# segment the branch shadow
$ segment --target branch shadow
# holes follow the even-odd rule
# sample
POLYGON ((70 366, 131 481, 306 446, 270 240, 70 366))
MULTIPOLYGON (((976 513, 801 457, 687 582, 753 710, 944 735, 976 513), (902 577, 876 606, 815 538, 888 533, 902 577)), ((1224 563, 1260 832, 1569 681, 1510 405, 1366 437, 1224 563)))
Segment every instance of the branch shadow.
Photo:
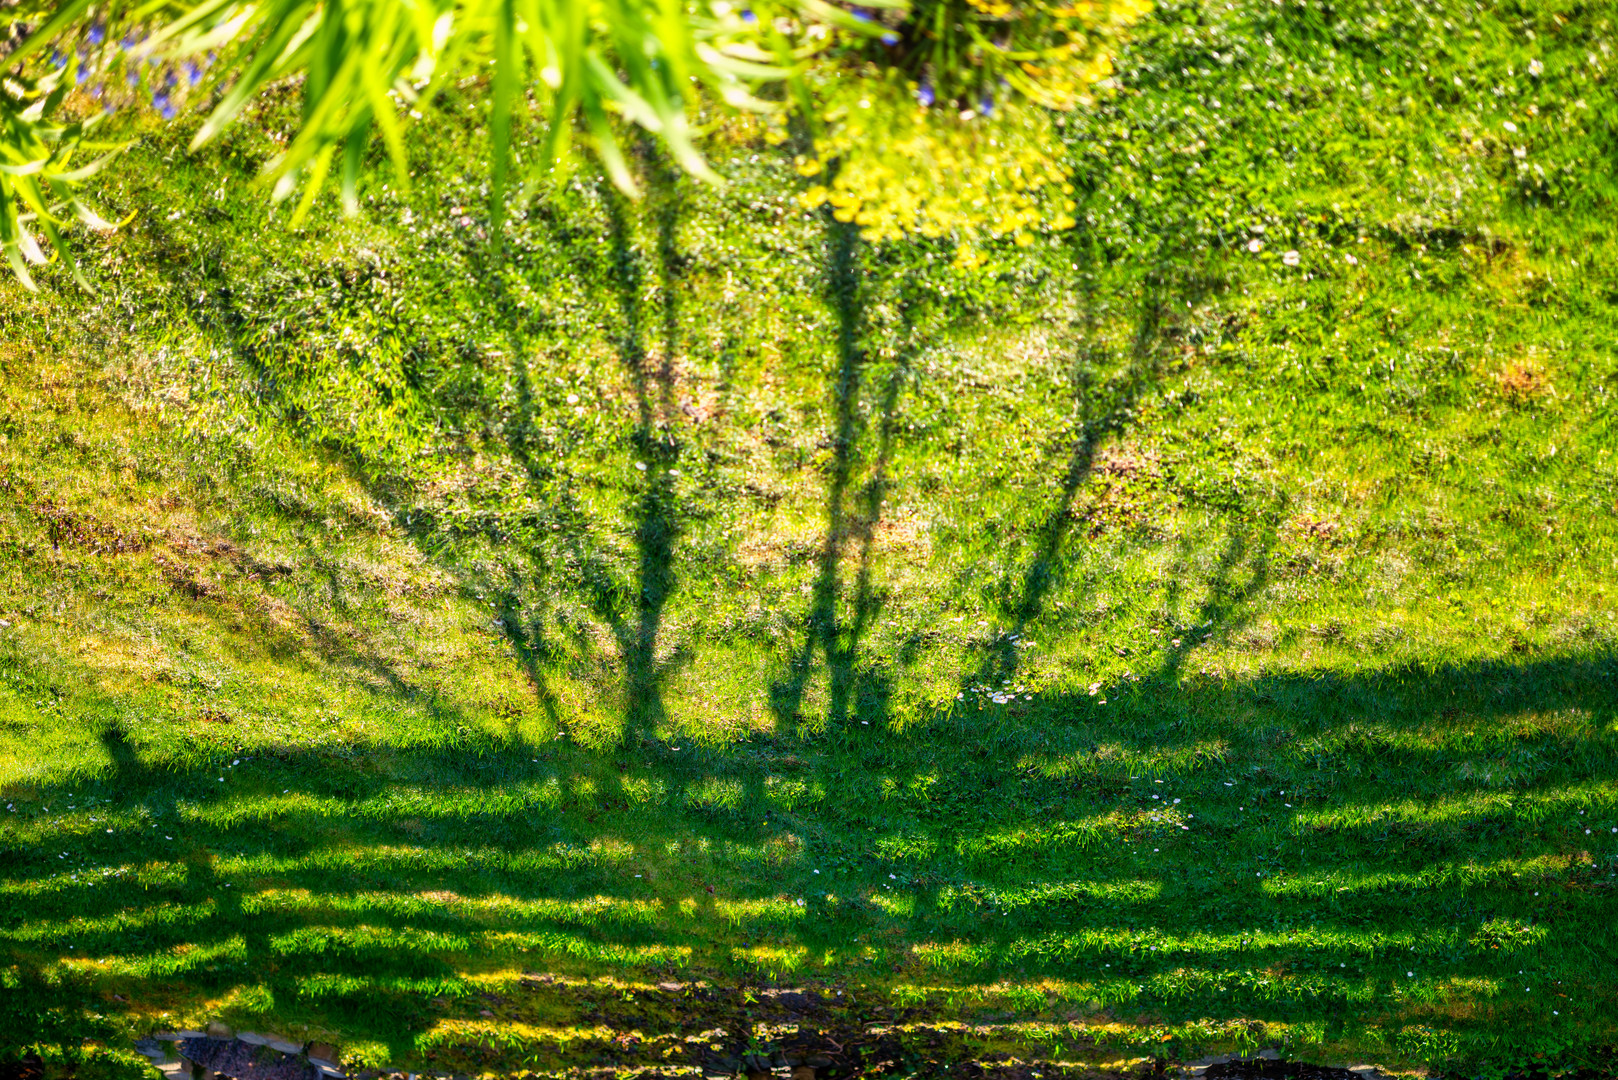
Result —
MULTIPOLYGON (((1135 1006, 1221 1018, 1281 1015, 1298 1003, 1346 1002, 1362 983, 1410 965, 1406 937, 1440 953, 1454 977, 1489 978, 1520 959, 1454 941, 1455 920, 1521 919, 1536 908, 1528 889, 1566 877, 1555 925, 1592 925, 1608 902, 1598 876, 1615 867, 1586 867, 1572 833, 1525 823, 1544 806, 1618 812, 1588 787, 1601 778, 1603 730, 1618 713, 1618 661, 1608 656, 1458 663, 1418 672, 1264 675, 1211 688, 1182 686, 1177 664, 1112 693, 1112 710, 1074 694, 1022 713, 1008 708, 966 740, 942 722, 899 736, 875 727, 865 744, 822 742, 710 749, 686 759, 640 760, 498 738, 456 747, 354 751, 284 750, 230 766, 176 765, 150 753, 118 723, 100 733, 108 761, 100 776, 39 786, 7 839, 0 881, 0 955, 35 1009, 54 1015, 41 1038, 77 1039, 156 979, 211 998, 257 986, 278 1002, 304 1001, 316 986, 349 987, 318 999, 354 1036, 409 1042, 446 1016, 480 972, 514 964, 572 966, 745 981, 760 974, 723 958, 731 940, 817 953, 870 939, 891 942, 898 958, 949 944, 979 958, 963 966, 908 969, 903 977, 985 987, 1005 978, 1130 979, 1135 1006), (1572 763, 1529 783, 1532 800, 1456 796, 1450 752, 1401 740, 1367 738, 1367 712, 1388 732, 1447 729, 1456 708, 1472 723, 1553 709, 1585 716, 1576 730, 1542 749, 1572 763), (1162 775, 1168 787, 1085 751, 1095 737, 1172 755, 1231 727, 1210 718, 1208 695, 1265 702, 1275 716, 1306 714, 1317 742, 1329 735, 1347 791, 1307 777, 1308 762, 1265 758, 1274 775, 1254 774, 1240 757, 1210 758, 1162 775), (1166 868, 1146 849, 1194 842, 1158 819, 1161 792, 1195 804, 1195 827, 1217 848, 1256 828, 1298 838, 1284 858, 1260 853, 1259 873, 1224 862, 1187 875, 1185 856, 1166 868), (746 806, 714 806, 703 794, 727 778, 766 794, 769 779, 795 776, 822 786, 821 800, 791 807, 770 796, 767 826, 746 806), (1364 800, 1391 747, 1435 812, 1364 800), (897 809, 872 783, 923 774, 965 799, 938 797, 897 809), (1280 964, 1321 975, 1280 997, 1253 980, 1280 964), (1138 987, 1171 971, 1192 971, 1215 992, 1179 998, 1182 976, 1142 998, 1138 987), (1005 766, 1032 753, 1079 764, 1061 775, 1005 766), (1403 933, 1372 947, 1355 935, 1392 919, 1403 933), (783 894, 807 898, 804 918, 780 918, 783 894), (1190 723, 1141 727, 1145 707, 1190 723), (890 887, 914 897, 914 909, 881 903, 890 887)), ((1583 952, 1542 956, 1572 989, 1601 993, 1597 969, 1618 955, 1618 937, 1594 935, 1583 952)), ((1263 538, 1231 542, 1220 569, 1249 565, 1263 538)))
MULTIPOLYGON (((1162 975, 1170 964, 1258 970, 1297 958, 1391 971, 1391 952, 1362 957, 1327 934, 1306 947, 1231 941, 1261 918, 1312 916, 1324 931, 1345 931, 1388 913, 1423 933, 1446 925, 1446 910, 1405 908, 1404 896, 1278 894, 1260 877, 1178 881, 1145 854, 1143 841, 1163 833, 1127 761, 1150 752, 1186 762, 1161 776, 1208 802, 1215 837, 1238 835, 1219 786, 1233 780, 1273 829, 1286 826, 1264 768, 1277 769, 1219 709, 1249 699, 1259 715, 1332 737, 1340 772, 1390 768, 1367 714, 1393 730, 1443 726, 1452 708, 1485 719, 1559 707, 1589 714, 1569 741, 1586 756, 1532 781, 1558 806, 1584 798, 1572 783, 1602 779, 1601 736, 1618 700, 1610 656, 1468 662, 1403 673, 1268 674, 1188 687, 1196 642, 1187 634, 1145 677, 1108 688, 1109 710, 1082 694, 1055 695, 1037 705, 936 715, 904 737, 888 731, 891 684, 861 663, 860 646, 882 607, 873 557, 909 361, 895 363, 875 399, 874 451, 862 404, 873 394, 856 229, 828 223, 824 285, 837 325, 832 449, 807 627, 770 699, 777 735, 683 754, 658 744, 672 659, 658 658, 683 513, 672 472, 685 451, 672 423, 679 342, 677 200, 671 194, 655 213, 659 310, 646 313, 647 271, 621 204, 608 204, 608 250, 618 310, 616 353, 633 389, 639 489, 631 501, 633 570, 622 572, 591 533, 596 527, 536 432, 542 413, 520 335, 511 338, 516 406, 502 433, 543 507, 529 518, 480 524, 492 542, 522 545, 535 574, 474 579, 497 594, 498 623, 554 725, 563 722, 545 673, 559 651, 524 599, 556 584, 581 591, 614 640, 623 680, 624 737, 616 750, 532 746, 512 735, 440 748, 367 746, 347 755, 290 749, 266 755, 252 784, 221 783, 213 768, 143 759, 130 733, 114 724, 101 735, 109 763, 96 788, 144 827, 113 835, 30 812, 25 833, 6 837, 0 948, 36 1000, 61 1013, 63 1038, 84 1033, 89 1007, 61 975, 85 951, 112 958, 113 986, 139 986, 167 977, 216 997, 245 984, 297 1001, 310 981, 349 979, 333 1010, 357 1032, 406 1043, 445 1014, 388 979, 459 986, 494 963, 759 977, 724 953, 732 941, 820 951, 876 940, 893 942, 894 974, 986 984, 1031 973, 1090 979, 1098 962, 1130 975, 1162 975), (828 731, 867 719, 872 733, 859 741, 794 738, 818 655, 826 662, 828 731), (1201 948, 1095 943, 1120 927, 1174 938, 1191 910, 1219 939, 1201 948), (950 942, 981 949, 982 963, 934 970, 913 959, 950 942), (913 894, 914 907, 882 902, 891 881, 913 894), (181 868, 150 886, 131 867, 181 868), (794 895, 812 917, 778 915, 794 895), (998 918, 1017 904, 1027 918, 998 918)), ((1075 379, 1081 422, 1026 566, 1002 599, 1016 635, 1039 620, 1072 552, 1076 502, 1104 448, 1155 381, 1174 287, 1148 289, 1124 372, 1099 385, 1075 379)), ((1348 872, 1533 856, 1573 859, 1567 837, 1522 829, 1486 806, 1396 825, 1350 817, 1288 859, 1295 870, 1348 872)), ((1228 526, 1195 625, 1230 633, 1252 617, 1268 584, 1269 554, 1288 504, 1282 494, 1228 526)), ((1480 911, 1525 913, 1521 890, 1499 874, 1433 888, 1480 911)), ((1252 992, 1194 1002, 1204 1016, 1284 1015, 1284 1001, 1252 992)), ((1455 780, 1446 751, 1399 744, 1397 766, 1416 781, 1455 780)), ((1003 636, 973 679, 1013 679, 1019 656, 1003 636)), ((43 784, 34 803, 57 806, 84 784, 43 784)), ((1174 604, 1195 570, 1185 547, 1168 590, 1174 604)), ((1488 975, 1494 959, 1457 952, 1455 971, 1488 975)), ((1592 890, 1567 901, 1570 914, 1598 910, 1606 895, 1592 890)), ((1314 807, 1337 790, 1311 777, 1314 807)), ((397 510, 425 547, 431 529, 397 510)), ((417 692, 395 676, 393 694, 417 692)))
POLYGON ((836 321, 836 364, 832 387, 835 415, 825 499, 825 534, 815 561, 816 568, 802 644, 788 662, 786 672, 770 684, 769 706, 779 726, 804 722, 804 700, 817 652, 824 657, 829 678, 823 731, 836 732, 850 721, 884 715, 892 681, 880 672, 866 669, 860 663, 860 644, 882 605, 873 581, 873 547, 890 481, 888 473, 899 420, 899 402, 916 355, 927 343, 908 306, 901 307, 901 348, 886 371, 874 410, 877 418, 874 449, 861 454, 860 445, 866 431, 860 403, 871 370, 865 349, 866 300, 861 285, 861 242, 858 227, 825 216, 827 262, 822 283, 836 321), (845 594, 844 565, 851 553, 855 567, 846 618, 839 613, 845 594), (863 467, 870 475, 853 491, 855 473, 863 467))
MULTIPOLYGON (((1058 494, 1033 532, 1037 539, 1019 583, 1002 596, 1009 625, 993 642, 977 669, 962 679, 962 690, 1004 686, 1016 678, 1021 656, 1018 642, 1045 613, 1048 595, 1061 578, 1065 564, 1071 561, 1070 542, 1076 522, 1083 520, 1075 502, 1095 474, 1097 456, 1108 442, 1126 431, 1139 403, 1159 382, 1166 348, 1172 345, 1177 326, 1174 315, 1182 306, 1191 307, 1208 292, 1212 284, 1198 277, 1161 269, 1144 278, 1128 354, 1122 369, 1097 384, 1093 372, 1096 361, 1105 362, 1104 348, 1096 344, 1095 314, 1099 307, 1093 294, 1096 276, 1089 272, 1079 275, 1089 292, 1083 305, 1085 326, 1073 356, 1072 381, 1078 427, 1058 482, 1058 494)), ((1080 246, 1074 254, 1088 263, 1097 255, 1080 246)))

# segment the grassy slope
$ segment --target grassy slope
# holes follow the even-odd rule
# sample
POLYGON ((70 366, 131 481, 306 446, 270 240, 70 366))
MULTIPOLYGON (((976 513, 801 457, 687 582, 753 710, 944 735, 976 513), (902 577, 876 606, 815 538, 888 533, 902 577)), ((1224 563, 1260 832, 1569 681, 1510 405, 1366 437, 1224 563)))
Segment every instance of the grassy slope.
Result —
POLYGON ((1074 1061, 1286 1041, 1299 1055, 1462 1067, 1593 1060, 1618 1040, 1611 917, 1618 864, 1613 350, 1606 6, 1345 5, 1337 23, 1269 3, 1166 8, 1124 66, 1129 94, 1074 127, 1088 227, 965 278, 940 248, 873 252, 792 208, 779 163, 744 144, 720 149, 737 184, 720 194, 677 183, 628 208, 581 181, 519 216, 500 267, 481 242, 476 138, 450 129, 423 156, 408 200, 376 182, 364 218, 286 235, 260 205, 219 185, 274 149, 261 131, 197 160, 154 132, 129 155, 112 198, 143 215, 92 255, 101 296, 6 294, 0 337, 0 619, 0 837, 7 1018, 53 1038, 101 1037, 221 1015, 251 1027, 338 1038, 355 1060, 420 1059, 467 1070, 651 1055, 586 1037, 600 996, 522 989, 524 968, 594 977, 830 980, 962 1017, 1000 1016, 1074 1061))

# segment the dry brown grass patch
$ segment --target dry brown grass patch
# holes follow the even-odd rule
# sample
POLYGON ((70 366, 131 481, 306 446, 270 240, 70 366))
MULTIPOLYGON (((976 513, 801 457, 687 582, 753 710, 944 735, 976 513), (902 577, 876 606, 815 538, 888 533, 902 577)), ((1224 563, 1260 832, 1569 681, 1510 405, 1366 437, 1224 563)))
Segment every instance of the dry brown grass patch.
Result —
POLYGON ((1287 522, 1287 529, 1301 537, 1329 542, 1336 536, 1340 527, 1337 521, 1329 519, 1319 519, 1304 515, 1300 515, 1287 522))
POLYGON ((1551 385, 1543 367, 1530 357, 1506 363, 1495 375, 1496 388, 1501 397, 1512 405, 1519 406, 1531 404, 1551 393, 1551 385))
POLYGON ((912 518, 893 520, 884 519, 877 522, 874 528, 875 547, 880 551, 898 551, 917 557, 924 558, 931 553, 931 543, 925 522, 912 518))

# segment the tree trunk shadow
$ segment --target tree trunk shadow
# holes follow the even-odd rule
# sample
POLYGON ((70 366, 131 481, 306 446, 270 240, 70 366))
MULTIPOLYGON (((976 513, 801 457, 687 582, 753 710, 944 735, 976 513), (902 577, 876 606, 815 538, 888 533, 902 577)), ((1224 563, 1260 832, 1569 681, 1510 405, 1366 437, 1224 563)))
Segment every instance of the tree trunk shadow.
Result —
MULTIPOLYGON (((997 638, 984 662, 964 681, 966 686, 996 686, 1015 677, 1020 660, 1018 641, 1030 625, 1042 617, 1049 592, 1060 579, 1068 541, 1076 517, 1074 503, 1094 472, 1097 454, 1107 441, 1124 430, 1142 396, 1157 382, 1171 301, 1184 299, 1171 277, 1155 276, 1146 283, 1131 345, 1129 362, 1124 370, 1099 386, 1093 385, 1085 367, 1076 365, 1074 381, 1075 398, 1081 420, 1063 471, 1057 496, 1035 533, 1039 539, 1010 606, 1011 628, 997 638)), ((1086 300, 1087 338, 1093 338, 1095 303, 1086 300)))
POLYGON ((858 228, 826 216, 828 258, 823 283, 836 320, 837 367, 832 387, 836 410, 826 502, 826 532, 815 562, 816 570, 803 642, 788 664, 788 671, 770 685, 770 707, 779 724, 801 721, 804 701, 817 650, 824 655, 828 674, 826 726, 830 732, 863 715, 884 715, 891 687, 888 677, 860 669, 860 643, 881 606, 873 581, 874 541, 889 483, 888 470, 897 428, 899 397, 908 378, 910 362, 917 350, 916 329, 906 309, 902 349, 885 381, 877 407, 877 439, 868 479, 853 492, 855 473, 864 463, 859 447, 862 436, 861 395, 867 374, 865 297, 860 282, 860 238, 858 228), (852 550, 856 568, 846 619, 838 613, 845 591, 842 565, 852 550))

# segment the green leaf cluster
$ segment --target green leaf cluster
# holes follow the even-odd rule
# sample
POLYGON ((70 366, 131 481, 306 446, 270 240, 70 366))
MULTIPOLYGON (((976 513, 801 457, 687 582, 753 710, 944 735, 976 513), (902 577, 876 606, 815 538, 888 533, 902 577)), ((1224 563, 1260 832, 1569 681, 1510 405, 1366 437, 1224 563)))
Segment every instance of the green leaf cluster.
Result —
POLYGON ((1043 0, 1015 5, 1001 0, 887 0, 872 7, 845 7, 819 0, 741 4, 726 0, 435 0, 407 5, 385 0, 203 0, 119 6, 72 0, 38 27, 24 22, 22 7, 0 16, 0 27, 24 43, 7 58, 15 80, 3 107, 8 176, 39 175, 39 180, 0 187, 7 255, 26 282, 26 261, 44 257, 26 224, 35 220, 60 252, 67 252, 57 228, 65 211, 103 228, 73 192, 87 174, 64 165, 83 140, 82 125, 49 126, 44 115, 62 108, 72 86, 62 44, 77 48, 76 81, 93 83, 74 108, 93 112, 107 76, 150 89, 151 103, 167 118, 206 65, 212 69, 212 99, 191 148, 213 143, 271 86, 299 83, 302 106, 294 128, 262 169, 276 202, 297 197, 290 222, 301 224, 321 191, 334 179, 352 212, 372 139, 379 137, 401 183, 409 185, 408 129, 434 111, 448 88, 473 83, 485 97, 491 149, 491 232, 498 244, 510 184, 519 176, 527 190, 567 164, 575 141, 587 146, 619 189, 635 195, 638 183, 626 155, 627 126, 659 141, 685 172, 718 180, 696 145, 692 117, 713 106, 719 114, 765 113, 776 144, 799 122, 817 156, 803 171, 837 161, 836 178, 806 195, 808 206, 828 200, 872 238, 1016 236, 1073 225, 1064 156, 1052 131, 1052 111, 1082 106, 1111 72, 1110 52, 1126 27, 1145 14, 1148 0, 1043 0))
MULTIPOLYGON (((98 116, 88 121, 66 118, 64 104, 69 90, 64 67, 33 77, 17 72, 0 75, 0 245, 15 276, 30 288, 35 287, 28 267, 46 262, 48 258, 34 232, 35 228, 57 252, 67 253, 62 227, 73 219, 96 229, 113 228, 78 197, 74 187, 100 170, 113 148, 87 140, 98 116), (74 159, 99 151, 103 154, 86 163, 74 159)), ((43 39, 43 33, 28 40, 8 58, 14 62, 26 59, 43 39)), ((47 29, 63 21, 59 16, 47 29)))

